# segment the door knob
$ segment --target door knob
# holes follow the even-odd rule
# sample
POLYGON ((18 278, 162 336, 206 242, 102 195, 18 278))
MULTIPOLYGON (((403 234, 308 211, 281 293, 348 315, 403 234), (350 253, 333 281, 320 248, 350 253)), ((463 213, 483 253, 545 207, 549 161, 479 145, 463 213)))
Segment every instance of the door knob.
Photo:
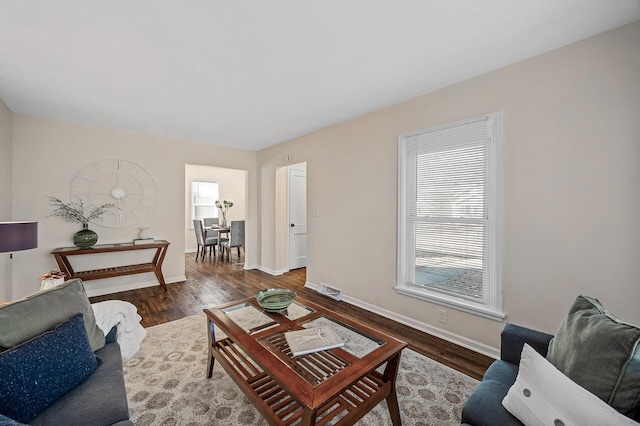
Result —
POLYGON ((295 227, 295 225, 296 224, 292 223, 291 222, 290 227, 294 228, 292 227, 295 227))

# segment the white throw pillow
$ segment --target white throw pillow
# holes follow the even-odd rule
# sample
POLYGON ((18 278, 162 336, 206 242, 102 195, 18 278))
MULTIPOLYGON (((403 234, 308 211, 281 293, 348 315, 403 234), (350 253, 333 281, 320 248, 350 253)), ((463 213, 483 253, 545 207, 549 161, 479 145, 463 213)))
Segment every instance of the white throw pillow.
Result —
POLYGON ((502 402, 503 406, 519 420, 527 426, 613 426, 638 425, 638 423, 618 412, 596 396, 578 385, 557 369, 529 345, 525 344, 522 353, 517 379, 502 402))

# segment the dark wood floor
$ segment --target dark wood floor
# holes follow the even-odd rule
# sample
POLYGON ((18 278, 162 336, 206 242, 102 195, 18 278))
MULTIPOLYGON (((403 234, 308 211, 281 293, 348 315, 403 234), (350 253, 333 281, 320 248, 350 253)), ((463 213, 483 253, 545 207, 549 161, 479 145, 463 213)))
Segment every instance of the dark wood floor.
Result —
MULTIPOLYGON (((256 270, 244 270, 242 264, 207 258, 203 261, 195 261, 195 254, 186 254, 186 282, 169 284, 167 294, 158 286, 99 296, 90 298, 92 302, 117 299, 127 301, 135 305, 142 318, 142 326, 147 327, 202 313, 204 308, 251 296, 261 290, 276 287, 290 288, 297 292, 300 296, 377 328, 408 343, 410 348, 426 356, 479 380, 493 360, 487 357, 347 303, 336 301, 304 287, 307 271, 303 268, 275 277, 256 270)), ((234 255, 231 260, 238 260, 234 255)))

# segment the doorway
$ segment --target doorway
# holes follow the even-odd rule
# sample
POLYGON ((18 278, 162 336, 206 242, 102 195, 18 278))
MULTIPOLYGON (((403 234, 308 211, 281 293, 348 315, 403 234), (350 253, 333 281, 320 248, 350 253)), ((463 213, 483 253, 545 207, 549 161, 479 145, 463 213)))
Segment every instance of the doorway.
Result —
POLYGON ((227 217, 228 221, 237 220, 245 220, 247 216, 247 171, 206 165, 185 164, 185 179, 184 186, 185 190, 184 211, 185 243, 185 253, 196 252, 197 246, 193 221, 195 211, 198 207, 194 204, 192 189, 192 182, 197 181, 216 183, 218 191, 214 199, 207 199, 205 207, 209 207, 208 212, 212 209, 216 214, 211 217, 216 217, 218 212, 215 206, 215 199, 233 201, 233 207, 228 210, 227 217))
POLYGON ((307 212, 306 203, 307 199, 306 192, 307 188, 306 163, 301 163, 287 167, 287 218, 288 228, 287 249, 288 269, 291 270, 306 267, 307 247, 307 212))

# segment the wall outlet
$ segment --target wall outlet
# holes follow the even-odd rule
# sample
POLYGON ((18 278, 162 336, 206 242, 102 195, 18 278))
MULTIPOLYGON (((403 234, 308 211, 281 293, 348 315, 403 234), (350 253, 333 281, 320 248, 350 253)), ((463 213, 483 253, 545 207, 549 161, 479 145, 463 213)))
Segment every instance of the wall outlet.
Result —
POLYGON ((447 322, 447 311, 444 309, 439 309, 438 312, 438 322, 446 324, 447 322))

